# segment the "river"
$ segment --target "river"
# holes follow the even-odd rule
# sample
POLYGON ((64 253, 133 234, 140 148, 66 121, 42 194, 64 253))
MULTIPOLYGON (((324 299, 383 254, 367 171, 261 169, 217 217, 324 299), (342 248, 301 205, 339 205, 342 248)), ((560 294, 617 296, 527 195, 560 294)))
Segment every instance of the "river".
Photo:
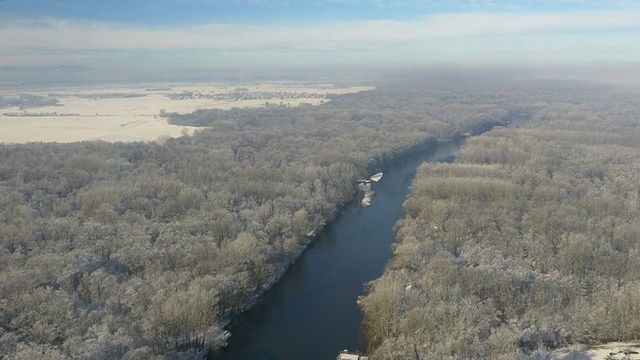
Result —
POLYGON ((362 314, 356 304, 357 297, 363 294, 363 284, 380 277, 391 254, 390 246, 396 239, 392 229, 402 215, 402 204, 407 195, 418 166, 424 162, 451 162, 465 140, 459 139, 397 160, 385 166, 383 179, 373 187, 377 192, 370 207, 361 208, 358 200, 348 204, 337 218, 321 232, 312 245, 254 308, 238 316, 229 328, 232 335, 228 346, 215 357, 222 360, 315 360, 335 359, 340 349, 364 350, 365 346, 360 337, 362 314))

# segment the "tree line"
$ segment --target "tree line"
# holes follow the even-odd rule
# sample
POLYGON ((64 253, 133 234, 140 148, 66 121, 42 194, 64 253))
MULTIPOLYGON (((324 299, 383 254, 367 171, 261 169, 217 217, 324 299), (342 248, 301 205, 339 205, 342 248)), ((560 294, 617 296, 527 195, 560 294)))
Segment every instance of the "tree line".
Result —
POLYGON ((44 96, 29 94, 22 94, 15 96, 4 96, 0 95, 0 108, 5 107, 19 107, 20 110, 26 110, 24 109, 59 105, 59 101, 56 97, 48 96, 44 96))

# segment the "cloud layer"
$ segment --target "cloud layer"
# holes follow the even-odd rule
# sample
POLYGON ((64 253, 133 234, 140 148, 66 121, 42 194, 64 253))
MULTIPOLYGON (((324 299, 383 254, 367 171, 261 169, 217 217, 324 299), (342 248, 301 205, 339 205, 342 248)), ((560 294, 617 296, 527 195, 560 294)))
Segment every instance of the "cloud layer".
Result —
POLYGON ((110 22, 59 20, 54 18, 34 20, 7 19, 0 26, 0 65, 62 65, 123 64, 132 60, 158 62, 169 66, 174 60, 192 66, 203 66, 213 59, 222 67, 236 64, 295 63, 316 65, 320 63, 356 64, 361 61, 381 65, 453 62, 463 63, 585 61, 632 61, 640 59, 640 10, 611 11, 565 11, 536 13, 508 12, 443 13, 427 15, 408 21, 392 20, 347 21, 289 25, 279 24, 209 24, 184 27, 155 28, 110 22))

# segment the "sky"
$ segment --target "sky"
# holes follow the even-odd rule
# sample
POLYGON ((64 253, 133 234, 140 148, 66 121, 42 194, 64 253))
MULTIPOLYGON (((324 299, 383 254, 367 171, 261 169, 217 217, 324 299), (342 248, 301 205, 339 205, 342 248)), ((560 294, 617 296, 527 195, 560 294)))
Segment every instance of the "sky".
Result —
POLYGON ((491 0, 77 0, 0 0, 0 66, 83 66, 103 68, 152 69, 296 68, 341 66, 366 68, 443 65, 465 66, 504 65, 543 65, 634 64, 640 60, 640 0, 523 0, 513 1, 491 0))

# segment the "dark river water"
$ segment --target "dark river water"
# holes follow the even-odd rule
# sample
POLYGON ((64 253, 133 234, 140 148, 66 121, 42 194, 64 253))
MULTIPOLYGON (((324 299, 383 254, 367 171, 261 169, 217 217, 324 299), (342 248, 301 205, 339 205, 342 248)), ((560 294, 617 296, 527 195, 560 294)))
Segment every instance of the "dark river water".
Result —
POLYGON ((376 194, 370 207, 361 208, 358 201, 348 204, 341 213, 315 240, 312 246, 254 308, 238 317, 229 328, 232 334, 229 346, 218 355, 217 359, 270 360, 324 360, 335 359, 341 349, 360 350, 366 349, 360 337, 361 312, 356 304, 357 297, 363 294, 363 284, 380 276, 391 254, 390 246, 394 241, 393 227, 402 214, 402 204, 407 195, 418 166, 424 162, 451 162, 463 143, 463 139, 448 143, 402 158, 386 166, 382 180, 374 186, 376 194))

